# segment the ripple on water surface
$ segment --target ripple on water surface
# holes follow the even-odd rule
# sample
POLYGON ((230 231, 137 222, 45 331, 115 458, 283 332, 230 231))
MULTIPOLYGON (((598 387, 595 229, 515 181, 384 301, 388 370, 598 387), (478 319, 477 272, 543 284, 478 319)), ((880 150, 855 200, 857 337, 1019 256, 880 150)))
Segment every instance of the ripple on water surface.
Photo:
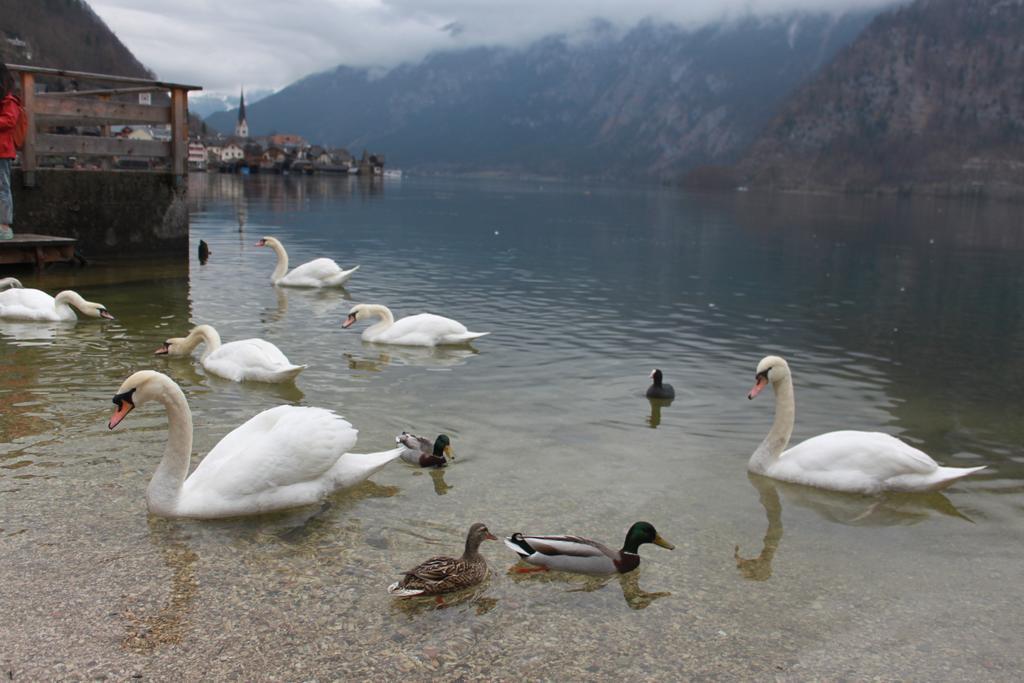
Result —
POLYGON ((994 208, 959 223, 930 204, 686 195, 671 190, 502 181, 416 180, 378 186, 332 178, 208 176, 192 180, 192 243, 205 239, 213 253, 207 264, 121 264, 25 276, 25 286, 76 290, 106 305, 119 319, 58 326, 0 323, 0 554, 0 601, 24 618, 4 646, 11 669, 28 680, 65 676, 68 662, 85 676, 135 672, 145 651, 151 677, 305 677, 343 670, 348 677, 607 678, 638 673, 648 678, 784 676, 922 678, 1011 678, 1019 669, 1019 629, 1005 603, 1023 598, 1014 577, 1020 564, 1022 398, 1004 387, 1020 385, 1024 347, 1023 245, 995 225, 1012 217, 994 208), (182 386, 194 414, 196 460, 253 413, 283 403, 334 408, 360 429, 358 451, 383 450, 400 430, 450 434, 457 458, 446 470, 428 472, 397 463, 324 505, 258 518, 205 522, 146 518, 144 493, 166 441, 166 417, 156 405, 139 408, 114 431, 106 430, 113 393, 129 374, 144 367, 163 371, 182 386), (793 370, 798 410, 794 441, 842 427, 895 433, 949 465, 990 464, 990 470, 941 494, 872 498, 801 489, 746 476, 745 462, 772 422, 773 396, 746 400, 758 359, 770 353, 786 356, 793 370), (434 554, 460 554, 469 523, 482 520, 496 533, 580 533, 618 547, 629 524, 650 520, 677 550, 643 546, 640 571, 620 580, 509 574, 516 558, 498 543, 483 546, 492 572, 484 587, 446 603, 393 601, 383 589, 402 572, 434 554), (214 324, 224 340, 265 337, 307 368, 292 386, 237 384, 208 375, 197 360, 154 357, 154 348, 198 323, 214 324), (404 349, 361 342, 362 325, 341 329, 346 311, 356 302, 388 304, 398 317, 429 310, 492 334, 463 349, 404 349), (271 287, 274 254, 253 244, 266 234, 283 240, 293 266, 323 255, 361 268, 343 290, 307 291, 271 287), (677 388, 674 402, 656 405, 643 397, 654 366, 677 388))

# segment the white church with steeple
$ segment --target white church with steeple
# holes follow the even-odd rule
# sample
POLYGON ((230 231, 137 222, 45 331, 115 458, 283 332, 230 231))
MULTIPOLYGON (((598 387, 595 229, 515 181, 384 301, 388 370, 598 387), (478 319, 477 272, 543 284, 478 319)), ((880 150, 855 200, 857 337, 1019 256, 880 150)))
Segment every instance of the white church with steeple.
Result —
POLYGON ((235 136, 242 138, 249 138, 249 130, 246 118, 244 95, 244 88, 240 92, 240 101, 238 119, 235 129, 235 136))

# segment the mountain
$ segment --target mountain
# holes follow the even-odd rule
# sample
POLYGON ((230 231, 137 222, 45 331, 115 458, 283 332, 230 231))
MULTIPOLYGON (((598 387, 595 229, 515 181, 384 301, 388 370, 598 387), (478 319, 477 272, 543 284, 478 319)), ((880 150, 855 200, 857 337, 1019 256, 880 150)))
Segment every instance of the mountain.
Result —
MULTIPOLYGON (((227 111, 233 108, 237 109, 239 102, 239 95, 226 96, 214 93, 199 92, 189 95, 189 112, 205 119, 215 112, 227 111)), ((245 96, 247 107, 273 93, 275 91, 268 89, 245 90, 245 96)))
POLYGON ((819 75, 797 90, 784 104, 738 166, 750 185, 786 189, 909 192, 1024 196, 1024 0, 918 0, 910 5, 883 13, 819 75))
POLYGON ((83 0, 0 0, 0 60, 9 63, 152 79, 152 73, 141 64, 83 0))
MULTIPOLYGON (((621 35, 606 24, 596 23, 585 38, 560 36, 546 38, 523 49, 482 48, 433 54, 418 64, 407 64, 382 73, 344 67, 310 76, 246 108, 251 133, 294 132, 315 143, 384 153, 393 166, 450 171, 491 171, 676 177, 682 169, 702 164, 734 161, 769 119, 779 101, 824 64, 867 25, 874 13, 837 14, 790 14, 769 19, 746 18, 693 30, 647 22, 621 35)), ((210 126, 230 134, 238 114, 227 111, 207 118, 210 126)))

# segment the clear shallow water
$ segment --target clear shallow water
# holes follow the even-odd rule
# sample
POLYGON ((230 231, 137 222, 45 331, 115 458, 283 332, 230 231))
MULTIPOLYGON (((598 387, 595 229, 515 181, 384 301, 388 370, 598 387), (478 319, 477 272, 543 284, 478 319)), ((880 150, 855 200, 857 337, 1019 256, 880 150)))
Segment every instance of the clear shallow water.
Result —
POLYGON ((543 679, 698 676, 1013 678, 1020 667, 1024 397, 1024 238, 1015 206, 758 196, 691 197, 672 190, 532 182, 408 179, 373 189, 339 178, 193 176, 192 244, 204 238, 214 252, 207 265, 121 264, 23 277, 27 287, 72 288, 107 305, 119 320, 50 327, 0 324, 0 600, 20 621, 2 626, 0 664, 20 678, 99 676, 276 679, 483 677, 543 679), (451 434, 458 460, 444 472, 430 474, 395 463, 322 509, 213 523, 147 518, 143 492, 162 451, 167 421, 159 408, 146 406, 109 433, 110 398, 126 375, 142 367, 163 370, 183 386, 195 416, 197 456, 257 411, 285 402, 334 408, 360 429, 360 451, 385 449, 399 430, 451 434), (900 436, 949 465, 990 464, 992 469, 939 495, 864 498, 778 485, 746 476, 745 462, 771 423, 773 399, 746 400, 756 362, 770 352, 788 357, 795 376, 798 411, 794 441, 837 428, 880 429, 900 436), (616 545, 638 518, 652 521, 677 550, 644 546, 640 571, 604 582, 560 575, 510 576, 514 556, 498 544, 484 545, 493 573, 485 587, 450 604, 392 601, 383 590, 397 572, 437 553, 458 553, 470 522, 485 521, 494 532, 576 532, 616 545), (207 376, 197 363, 151 356, 158 344, 198 323, 213 323, 225 340, 262 336, 308 367, 293 386, 240 385, 207 376), (429 309, 491 334, 467 350, 430 351, 370 345, 339 325, 354 302, 385 303, 399 316, 429 309), (269 282, 275 256, 252 245, 264 234, 281 238, 295 265, 320 255, 363 266, 343 292, 276 291, 269 282), (654 407, 642 396, 655 365, 678 390, 670 406, 654 407))

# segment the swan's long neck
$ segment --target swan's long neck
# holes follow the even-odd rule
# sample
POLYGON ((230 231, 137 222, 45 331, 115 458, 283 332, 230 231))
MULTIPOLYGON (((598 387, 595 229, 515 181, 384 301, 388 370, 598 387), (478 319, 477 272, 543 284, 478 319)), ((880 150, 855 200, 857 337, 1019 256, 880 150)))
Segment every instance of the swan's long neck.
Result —
POLYGON ((167 446, 164 455, 147 488, 147 500, 150 511, 157 514, 170 515, 174 513, 181 489, 188 473, 191 454, 193 434, 192 416, 183 392, 175 383, 165 378, 161 383, 161 390, 157 398, 165 407, 169 423, 167 446))
POLYGON ((275 283, 284 277, 288 270, 289 261, 287 253, 282 244, 276 240, 272 241, 267 240, 267 244, 273 249, 277 256, 277 264, 272 274, 271 279, 275 283))
POLYGON ((202 358, 206 357, 222 345, 221 339, 218 332, 211 325, 199 325, 192 330, 186 339, 187 352, 189 353, 200 343, 205 342, 206 346, 202 358))
POLYGON ((772 383, 776 404, 774 420, 768 434, 755 451, 750 460, 748 468, 752 472, 764 474, 769 465, 773 463, 785 449, 788 444, 793 430, 795 419, 795 404, 794 391, 791 377, 787 376, 782 381, 772 383))
POLYGON ((381 319, 376 323, 366 330, 366 334, 373 334, 382 332, 393 325, 394 321, 394 317, 391 311, 386 306, 380 305, 370 305, 365 307, 366 314, 370 316, 375 316, 381 319))
POLYGON ((55 307, 59 310, 61 306, 69 307, 73 306, 84 314, 91 314, 90 307, 92 305, 77 293, 71 290, 64 290, 57 295, 54 299, 55 307))

